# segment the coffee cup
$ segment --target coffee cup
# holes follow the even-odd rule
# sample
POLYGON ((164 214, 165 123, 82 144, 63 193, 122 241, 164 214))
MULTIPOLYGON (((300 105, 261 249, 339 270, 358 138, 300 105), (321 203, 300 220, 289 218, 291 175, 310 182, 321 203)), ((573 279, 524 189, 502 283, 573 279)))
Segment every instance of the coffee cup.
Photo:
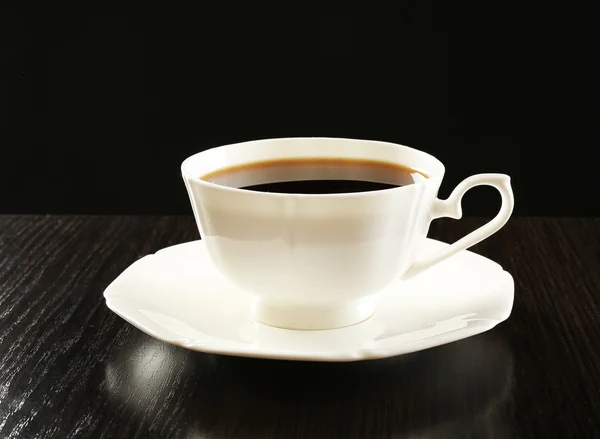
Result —
MULTIPOLYGON (((428 153, 402 145, 377 141, 331 138, 285 138, 244 142, 209 149, 191 156, 182 163, 181 169, 199 232, 215 265, 231 283, 254 296, 252 314, 256 321, 285 329, 314 330, 334 329, 359 323, 369 318, 375 311, 375 296, 394 280, 425 274, 427 269, 487 238, 504 226, 512 213, 514 200, 509 177, 503 174, 479 174, 467 178, 458 185, 446 200, 436 198, 446 169, 442 162, 428 153), (376 161, 417 170, 427 177, 413 183, 389 189, 354 193, 311 194, 261 192, 214 183, 202 177, 225 169, 281 160, 331 159, 376 161), (420 255, 431 221, 440 217, 461 218, 461 199, 470 188, 482 185, 493 186, 501 195, 500 211, 491 221, 441 250, 426 256, 420 255)), ((237 185, 248 186, 256 183, 248 180, 237 185)))

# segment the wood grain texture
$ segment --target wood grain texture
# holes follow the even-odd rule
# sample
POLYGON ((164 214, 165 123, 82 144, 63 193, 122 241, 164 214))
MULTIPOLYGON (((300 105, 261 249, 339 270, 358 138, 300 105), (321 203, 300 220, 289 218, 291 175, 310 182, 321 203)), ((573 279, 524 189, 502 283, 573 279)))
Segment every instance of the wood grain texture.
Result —
MULTIPOLYGON (((198 238, 192 217, 0 216, 0 438, 342 438, 494 438, 599 437, 600 422, 600 219, 513 218, 504 229, 472 250, 498 261, 514 276, 516 285, 514 311, 509 320, 487 333, 433 349, 390 359, 344 364, 327 364, 248 359, 196 353, 158 341, 135 329, 106 308, 101 292, 130 263, 163 247, 198 238)), ((485 221, 478 217, 459 221, 443 220, 435 222, 430 236, 450 242, 485 221)))

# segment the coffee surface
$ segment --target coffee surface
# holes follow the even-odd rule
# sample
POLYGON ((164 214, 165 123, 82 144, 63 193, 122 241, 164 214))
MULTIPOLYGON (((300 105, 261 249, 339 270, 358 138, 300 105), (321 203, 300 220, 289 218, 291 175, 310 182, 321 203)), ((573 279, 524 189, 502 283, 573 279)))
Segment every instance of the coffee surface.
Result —
POLYGON ((426 173, 401 165, 387 162, 368 160, 329 158, 313 158, 311 159, 283 159, 250 163, 218 170, 200 177, 203 180, 225 186, 263 192, 309 194, 353 193, 386 189, 418 183, 427 179, 426 173))

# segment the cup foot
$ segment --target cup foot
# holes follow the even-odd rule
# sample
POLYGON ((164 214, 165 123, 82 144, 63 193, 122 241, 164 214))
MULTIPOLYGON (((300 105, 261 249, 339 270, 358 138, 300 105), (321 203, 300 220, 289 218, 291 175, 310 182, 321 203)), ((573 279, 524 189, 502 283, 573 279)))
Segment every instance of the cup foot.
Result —
POLYGON ((372 316, 375 310, 373 297, 368 297, 347 301, 323 305, 286 303, 263 299, 258 299, 253 303, 252 312, 254 319, 263 324, 284 329, 301 330, 323 330, 340 328, 349 326, 363 322, 372 316))

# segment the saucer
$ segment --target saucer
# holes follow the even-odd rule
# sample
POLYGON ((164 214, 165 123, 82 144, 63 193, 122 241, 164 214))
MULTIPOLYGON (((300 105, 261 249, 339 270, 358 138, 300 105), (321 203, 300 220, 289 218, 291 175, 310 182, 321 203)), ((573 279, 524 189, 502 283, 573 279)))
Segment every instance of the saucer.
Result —
MULTIPOLYGON (((418 351, 465 338, 489 330, 510 316, 514 298, 514 283, 511 275, 495 262, 469 251, 463 251, 414 278, 395 281, 377 296, 376 312, 370 319, 355 325, 339 329, 312 331, 280 329, 255 322, 250 315, 252 297, 226 280, 213 264, 203 241, 194 241, 163 249, 152 255, 145 256, 131 265, 108 286, 104 293, 107 305, 114 312, 139 329, 153 337, 175 345, 202 352, 237 356, 292 360, 340 362, 382 358, 418 351)), ((426 254, 449 245, 427 238, 422 250, 426 254)))

